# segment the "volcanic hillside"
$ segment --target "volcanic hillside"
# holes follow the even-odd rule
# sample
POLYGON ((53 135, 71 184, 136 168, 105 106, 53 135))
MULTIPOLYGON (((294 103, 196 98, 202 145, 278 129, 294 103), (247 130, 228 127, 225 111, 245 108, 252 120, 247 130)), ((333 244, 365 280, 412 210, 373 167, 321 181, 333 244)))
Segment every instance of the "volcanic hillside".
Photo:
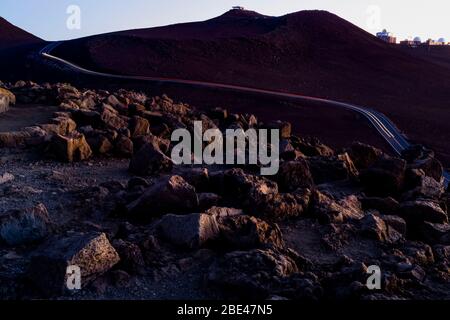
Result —
POLYGON ((3 49, 9 47, 39 42, 41 39, 17 27, 10 23, 6 20, 0 16, 0 49, 3 49))
POLYGON ((439 153, 442 159, 450 160, 450 148, 447 143, 450 138, 449 121, 450 75, 448 67, 403 51, 399 48, 385 43, 368 33, 333 14, 323 11, 303 11, 280 17, 268 17, 249 11, 232 10, 222 16, 206 21, 148 29, 125 31, 86 38, 64 43, 54 53, 84 66, 98 70, 118 73, 210 81, 273 89, 339 100, 363 105, 377 109, 387 114, 414 140, 429 145, 439 153))
POLYGON ((31 69, 30 56, 40 50, 44 42, 43 40, 13 25, 0 16, 0 73, 4 80, 9 80, 16 81, 24 78, 33 79, 37 79, 36 76, 44 74, 44 72, 37 72, 31 69))

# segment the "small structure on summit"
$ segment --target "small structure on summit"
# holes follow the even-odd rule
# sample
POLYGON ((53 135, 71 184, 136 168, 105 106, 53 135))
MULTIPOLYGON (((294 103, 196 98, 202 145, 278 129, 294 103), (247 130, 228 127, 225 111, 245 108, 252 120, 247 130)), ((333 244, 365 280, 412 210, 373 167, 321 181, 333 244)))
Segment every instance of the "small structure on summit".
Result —
POLYGON ((397 41, 396 37, 394 37, 392 33, 387 31, 385 28, 382 32, 379 32, 376 34, 377 38, 378 38, 388 43, 394 43, 394 45, 397 41))
POLYGON ((232 10, 245 10, 245 8, 241 6, 234 6, 233 5, 232 10))

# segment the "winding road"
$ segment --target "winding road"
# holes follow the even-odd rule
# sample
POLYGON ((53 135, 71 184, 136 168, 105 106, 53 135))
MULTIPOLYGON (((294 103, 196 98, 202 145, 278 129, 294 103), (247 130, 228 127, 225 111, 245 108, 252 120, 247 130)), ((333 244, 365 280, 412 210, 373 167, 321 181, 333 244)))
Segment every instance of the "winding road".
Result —
MULTIPOLYGON (((358 113, 365 117, 392 148, 395 153, 399 155, 411 145, 406 138, 400 131, 393 122, 382 113, 363 107, 341 102, 313 97, 295 94, 241 86, 217 83, 189 80, 154 77, 140 76, 118 75, 93 71, 89 70, 51 54, 54 49, 62 43, 60 40, 47 45, 38 53, 43 57, 63 65, 77 72, 94 76, 127 80, 134 80, 173 84, 183 84, 198 87, 222 89, 232 90, 238 92, 268 95, 274 97, 294 100, 298 102, 313 102, 332 107, 337 107, 353 111, 358 113)), ((450 174, 445 171, 444 178, 447 187, 450 180, 450 174)))

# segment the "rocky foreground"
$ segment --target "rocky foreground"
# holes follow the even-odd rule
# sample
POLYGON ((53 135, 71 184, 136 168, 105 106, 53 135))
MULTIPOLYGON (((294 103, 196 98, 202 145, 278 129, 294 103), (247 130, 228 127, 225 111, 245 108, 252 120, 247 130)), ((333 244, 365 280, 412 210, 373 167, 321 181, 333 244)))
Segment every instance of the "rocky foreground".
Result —
POLYGON ((0 82, 0 110, 14 113, 14 104, 59 105, 59 110, 49 122, 11 132, 0 132, 0 299, 220 299, 224 298, 324 300, 347 299, 381 300, 388 299, 450 299, 450 225, 448 221, 449 194, 443 183, 443 167, 430 150, 416 145, 399 158, 390 156, 373 147, 356 142, 343 150, 333 150, 316 139, 292 136, 290 123, 260 123, 254 115, 229 114, 224 108, 203 112, 165 97, 148 97, 144 94, 122 90, 112 93, 105 91, 79 90, 67 84, 41 84, 19 82, 13 85, 0 82), (190 129, 195 120, 201 120, 207 128, 277 128, 282 131, 280 172, 274 177, 259 177, 259 168, 255 165, 195 167, 174 165, 170 158, 172 131, 179 128, 190 129), (67 266, 80 266, 82 273, 82 290, 72 292, 66 288, 67 266), (366 285, 370 266, 378 266, 382 274, 381 290, 370 290, 366 285))

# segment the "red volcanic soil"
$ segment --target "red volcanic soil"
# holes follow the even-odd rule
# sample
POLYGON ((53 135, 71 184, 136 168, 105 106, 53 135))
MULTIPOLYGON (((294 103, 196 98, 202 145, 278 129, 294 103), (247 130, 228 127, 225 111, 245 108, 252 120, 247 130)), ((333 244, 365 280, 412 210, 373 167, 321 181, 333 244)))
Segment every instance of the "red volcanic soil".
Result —
POLYGON ((10 23, 6 20, 0 16, 0 49, 3 49, 9 47, 39 42, 43 40, 17 27, 10 23))
POLYGON ((269 17, 246 11, 231 11, 221 17, 201 22, 189 23, 157 28, 127 31, 96 36, 67 42, 56 50, 56 54, 90 68, 117 73, 177 78, 236 84, 247 86, 265 88, 333 99, 367 106, 386 113, 415 141, 424 143, 435 149, 442 158, 450 162, 450 104, 450 69, 429 59, 409 54, 397 47, 385 43, 359 28, 333 14, 323 11, 304 11, 280 17, 269 17))
POLYGON ((401 49, 409 54, 429 61, 433 63, 439 64, 441 66, 445 68, 450 68, 450 46, 442 46, 420 46, 415 48, 407 46, 401 46, 401 49))

